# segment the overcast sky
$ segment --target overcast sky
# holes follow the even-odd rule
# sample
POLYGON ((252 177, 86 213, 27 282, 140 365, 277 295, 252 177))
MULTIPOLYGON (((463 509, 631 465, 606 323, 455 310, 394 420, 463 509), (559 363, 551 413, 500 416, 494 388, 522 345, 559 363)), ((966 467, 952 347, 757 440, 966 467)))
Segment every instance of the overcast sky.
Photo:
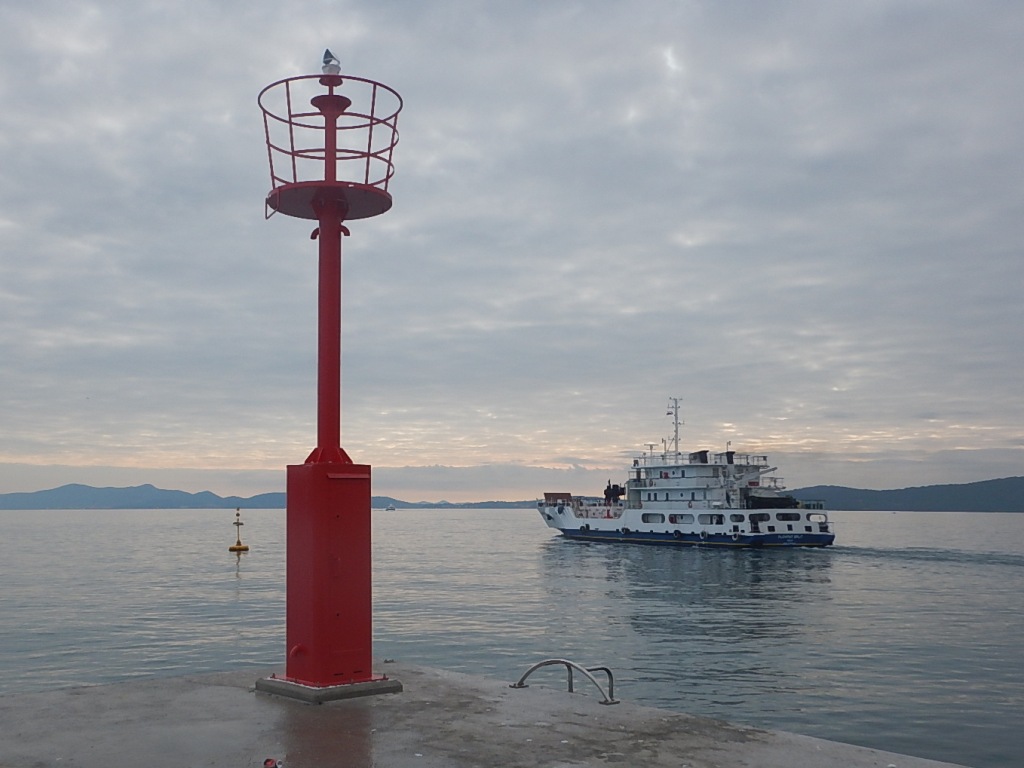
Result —
POLYGON ((316 250, 308 221, 263 215, 270 179, 257 93, 277 79, 318 72, 324 47, 332 48, 349 74, 385 82, 404 97, 390 213, 351 223, 344 264, 343 445, 355 461, 373 465, 374 493, 410 500, 532 499, 547 490, 599 494, 607 479, 622 480, 629 456, 671 434, 668 397, 681 397, 683 448, 767 452, 790 488, 821 484, 893 488, 1024 475, 1024 129, 1024 4, 1017 2, 668 1, 508 2, 353 0, 349 2, 0 0, 0 492, 41 490, 70 482, 163 487, 241 495, 284 490, 284 466, 302 462, 316 442, 316 250))

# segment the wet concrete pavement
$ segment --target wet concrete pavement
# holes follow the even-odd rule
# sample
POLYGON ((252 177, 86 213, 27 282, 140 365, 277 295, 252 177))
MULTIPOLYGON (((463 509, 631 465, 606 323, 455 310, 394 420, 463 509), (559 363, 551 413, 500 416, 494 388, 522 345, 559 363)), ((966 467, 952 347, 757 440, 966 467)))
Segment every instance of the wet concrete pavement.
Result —
POLYGON ((526 767, 641 766, 684 768, 935 768, 952 765, 776 731, 769 731, 629 704, 601 705, 601 694, 579 682, 576 695, 558 689, 558 673, 530 679, 529 688, 511 689, 508 682, 389 662, 374 669, 402 682, 404 691, 315 705, 254 690, 255 682, 276 670, 258 669, 66 689, 0 698, 0 768, 55 766, 90 768, 181 768, 192 766, 260 767, 268 757, 283 761, 285 768, 422 768, 496 766, 526 767))

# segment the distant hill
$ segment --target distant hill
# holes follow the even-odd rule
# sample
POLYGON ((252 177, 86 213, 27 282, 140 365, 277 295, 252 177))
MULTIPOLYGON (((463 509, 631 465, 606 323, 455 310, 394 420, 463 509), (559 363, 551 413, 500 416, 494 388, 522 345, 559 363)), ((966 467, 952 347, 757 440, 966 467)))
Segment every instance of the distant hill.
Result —
MULTIPOLYGON (((92 509, 215 509, 240 507, 250 509, 284 509, 286 505, 286 493, 267 493, 246 498, 235 496, 222 497, 209 491, 195 493, 157 488, 150 484, 122 488, 104 487, 100 488, 78 484, 68 484, 57 488, 33 492, 0 494, 0 509, 12 510, 65 509, 85 510, 92 509)), ((533 506, 533 501, 512 502, 490 501, 469 503, 429 502, 408 502, 384 496, 373 496, 370 505, 375 508, 384 508, 390 505, 399 508, 517 508, 533 506)))
POLYGON ((1012 477, 964 484, 935 485, 891 490, 868 490, 848 488, 839 486, 816 486, 790 491, 793 496, 803 501, 812 500, 822 500, 826 509, 835 510, 898 511, 959 511, 982 512, 1024 512, 1024 477, 1012 477))
POLYGON ((150 484, 132 487, 117 488, 107 487, 99 488, 78 484, 69 484, 57 488, 35 492, 0 494, 0 509, 189 509, 246 507, 251 508, 267 508, 284 507, 285 493, 267 494, 246 498, 233 496, 223 497, 208 491, 196 493, 159 489, 150 484))
MULTIPOLYGON (((832 486, 816 486, 790 491, 793 496, 803 501, 820 500, 828 510, 1024 512, 1024 477, 1012 477, 964 484, 923 486, 894 490, 869 490, 832 486)), ((217 509, 240 507, 250 509, 285 509, 286 497, 284 493, 267 493, 246 498, 235 496, 222 497, 209 491, 195 493, 157 488, 150 484, 123 488, 99 488, 78 484, 69 484, 57 488, 35 492, 0 494, 0 509, 33 510, 38 509, 217 509)), ((535 501, 486 501, 466 503, 434 502, 409 502, 385 496, 371 497, 372 508, 461 508, 474 509, 497 508, 532 508, 535 501)))

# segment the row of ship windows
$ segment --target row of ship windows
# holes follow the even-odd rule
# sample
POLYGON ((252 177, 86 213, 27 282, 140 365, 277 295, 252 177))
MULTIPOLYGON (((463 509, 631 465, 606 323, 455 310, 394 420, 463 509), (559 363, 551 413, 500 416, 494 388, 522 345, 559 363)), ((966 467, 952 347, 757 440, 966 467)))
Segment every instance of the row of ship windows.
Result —
MULTIPOLYGON (((691 524, 695 522, 706 525, 725 525, 725 515, 714 513, 697 514, 682 513, 668 515, 668 522, 674 524, 691 524)), ((775 512, 775 520, 789 522, 795 522, 801 520, 800 512, 775 512)), ((665 523, 665 515, 660 513, 643 513, 642 520, 646 523, 665 523)), ((752 522, 768 522, 771 518, 771 514, 762 512, 760 513, 751 513, 748 518, 752 522)), ((743 514, 733 513, 728 515, 729 521, 733 523, 743 523, 748 517, 743 514)))
MULTIPOLYGON (((658 492, 647 492, 646 501, 658 501, 658 492)), ((694 501, 698 500, 697 491, 691 491, 689 495, 689 500, 694 501)), ((706 498, 706 491, 701 491, 699 499, 704 501, 706 498)), ((669 492, 664 492, 664 500, 669 502, 670 498, 669 492)), ((686 500, 686 495, 684 492, 680 492, 678 498, 686 500)))
MULTIPOLYGON (((717 467, 712 467, 710 472, 698 470, 690 473, 689 477, 719 477, 721 474, 721 468, 717 467)), ((678 474, 675 472, 660 471, 657 476, 657 479, 668 479, 676 477, 686 478, 687 474, 686 470, 680 470, 678 474)), ((648 475, 649 479, 654 479, 654 474, 651 473, 648 475)))

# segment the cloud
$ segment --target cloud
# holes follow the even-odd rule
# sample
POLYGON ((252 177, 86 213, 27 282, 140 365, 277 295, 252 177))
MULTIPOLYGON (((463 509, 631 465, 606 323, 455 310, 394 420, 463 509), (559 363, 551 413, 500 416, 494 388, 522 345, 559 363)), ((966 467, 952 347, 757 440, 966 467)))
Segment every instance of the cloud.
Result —
POLYGON ((316 70, 324 46, 337 52, 346 71, 387 82, 404 96, 392 211, 352 225, 345 243, 343 443, 354 459, 374 464, 376 481, 442 493, 424 477, 432 472, 464 497, 537 495, 546 468, 588 467, 601 474, 670 429, 659 410, 668 396, 684 397, 686 442, 714 446, 730 440, 828 473, 803 484, 859 478, 867 456, 877 488, 900 483, 907 455, 928 456, 943 471, 986 480, 998 454, 1020 461, 1021 234, 1019 41, 1024 13, 1011 5, 933 7, 912 2, 834 7, 809 2, 714 4, 645 1, 642 9, 609 2, 496 7, 464 2, 230 3, 88 2, 73 6, 44 1, 0 9, 0 352, 0 462, 53 468, 54 486, 71 466, 135 468, 142 483, 158 471, 269 472, 305 457, 315 437, 316 255, 309 222, 261 216, 269 179, 256 93, 276 79, 316 70), (499 474, 494 467, 540 468, 499 474))

